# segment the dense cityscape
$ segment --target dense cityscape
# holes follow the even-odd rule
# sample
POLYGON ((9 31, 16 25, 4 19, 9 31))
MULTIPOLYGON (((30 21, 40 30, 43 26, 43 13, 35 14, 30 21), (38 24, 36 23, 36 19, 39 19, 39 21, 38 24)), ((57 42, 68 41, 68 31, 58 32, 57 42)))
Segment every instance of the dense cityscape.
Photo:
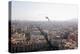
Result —
POLYGON ((77 49, 78 45, 78 24, 76 20, 64 21, 49 21, 51 22, 47 21, 23 21, 13 20, 15 21, 11 21, 11 32, 10 30, 11 34, 11 40, 10 38, 11 46, 11 52, 23 52, 27 51, 25 52, 40 51, 53 50, 57 50, 72 49, 77 49))

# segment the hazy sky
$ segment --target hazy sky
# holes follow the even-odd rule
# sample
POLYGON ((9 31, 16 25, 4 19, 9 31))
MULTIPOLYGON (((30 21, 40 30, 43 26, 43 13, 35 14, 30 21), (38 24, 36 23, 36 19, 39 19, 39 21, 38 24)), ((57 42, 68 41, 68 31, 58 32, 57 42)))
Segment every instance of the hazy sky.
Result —
POLYGON ((48 20, 44 17, 47 16, 51 19, 49 20, 53 20, 51 21, 55 20, 62 21, 71 19, 76 18, 77 18, 78 14, 77 15, 78 10, 77 12, 77 6, 75 5, 59 4, 51 3, 46 3, 32 2, 25 2, 27 1, 24 2, 20 1, 22 2, 18 1, 16 2, 12 2, 12 20, 25 20, 38 21, 44 21, 48 20))

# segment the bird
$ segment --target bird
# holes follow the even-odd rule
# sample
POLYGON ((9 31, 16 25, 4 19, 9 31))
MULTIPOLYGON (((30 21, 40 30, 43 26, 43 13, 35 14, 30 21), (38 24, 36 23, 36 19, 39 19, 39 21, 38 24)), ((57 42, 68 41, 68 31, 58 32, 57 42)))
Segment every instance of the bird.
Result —
POLYGON ((50 21, 48 17, 47 16, 45 18, 49 20, 47 21, 50 21))

